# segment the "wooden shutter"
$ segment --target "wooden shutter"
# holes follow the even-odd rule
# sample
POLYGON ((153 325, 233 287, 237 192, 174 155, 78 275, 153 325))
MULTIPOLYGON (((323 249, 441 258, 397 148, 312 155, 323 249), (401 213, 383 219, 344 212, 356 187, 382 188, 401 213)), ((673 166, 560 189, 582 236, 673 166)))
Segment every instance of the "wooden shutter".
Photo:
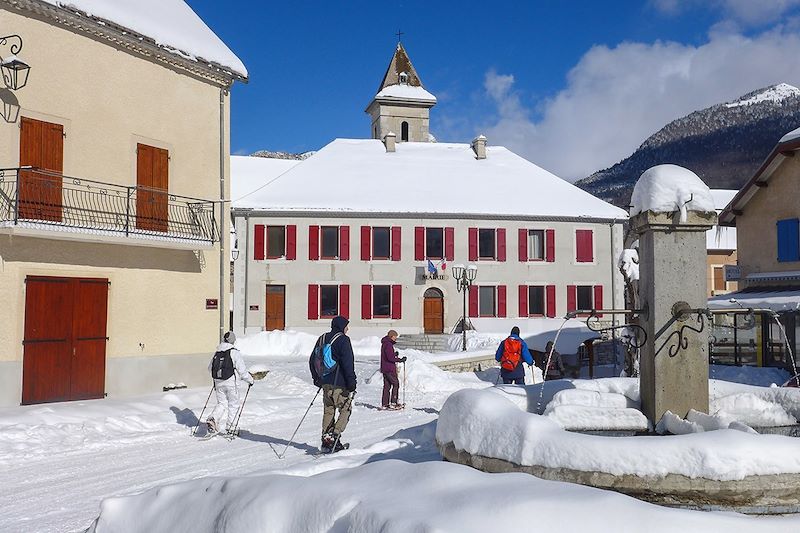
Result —
POLYGON ((253 260, 265 260, 265 226, 261 224, 256 224, 254 228, 253 260))
POLYGON ((319 260, 320 254, 319 241, 320 231, 320 227, 317 225, 310 225, 309 228, 309 260, 319 260))
POLYGON ((391 261, 401 261, 401 227, 395 226, 391 228, 391 261))
POLYGON ((297 229, 297 225, 286 225, 286 260, 296 260, 297 255, 296 253, 297 229))
POLYGON ((340 226, 339 231, 339 243, 340 247, 339 254, 339 260, 344 261, 348 261, 350 256, 350 230, 349 226, 340 226))
POLYGON ((469 296, 468 313, 470 317, 477 317, 479 308, 478 303, 478 287, 472 284, 469 288, 469 296))
POLYGON ((424 260, 425 252, 425 227, 415 227, 415 247, 414 245, 415 253, 415 260, 420 261, 424 260))
POLYGON ((507 317, 507 289, 506 285, 499 285, 497 288, 497 297, 498 303, 497 316, 503 318, 507 317))
POLYGON ((454 261, 454 227, 446 227, 444 231, 445 233, 445 257, 446 261, 454 261))
POLYGON ((139 143, 136 150, 137 157, 136 228, 151 231, 166 232, 168 228, 168 167, 169 155, 167 150, 139 143))
POLYGON ((523 228, 518 230, 518 254, 520 262, 528 262, 528 230, 523 228))
POLYGON ((593 262, 593 230, 576 230, 576 262, 593 262))
POLYGON ((545 234, 546 261, 547 262, 555 262, 555 229, 546 229, 545 234))
POLYGON ((349 285, 344 284, 339 286, 339 314, 345 318, 349 318, 349 301, 350 289, 349 285))
POLYGON ((501 262, 506 261, 506 229, 502 228, 498 228, 496 231, 497 247, 497 260, 501 262))
POLYGON ((478 261, 478 228, 469 228, 468 233, 468 255, 469 261, 478 261))
POLYGON ((529 317, 528 298, 528 285, 519 285, 518 299, 519 301, 519 317, 529 317))
POLYGON ((779 220, 776 222, 777 232, 777 258, 778 262, 789 262, 800 261, 800 220, 796 218, 779 220))
POLYGON ((567 285, 567 312, 574 311, 577 309, 577 286, 573 285, 567 285))
POLYGON ((55 124, 22 117, 20 124, 20 166, 30 166, 39 168, 47 172, 21 171, 18 195, 19 218, 39 220, 61 221, 63 213, 62 206, 63 140, 63 125, 55 124))
POLYGON ((546 316, 551 318, 556 316, 556 289, 555 285, 547 285, 545 289, 546 305, 546 316))
POLYGON ((371 301, 372 293, 372 289, 370 285, 362 285, 361 296, 361 318, 365 320, 371 319, 372 302, 371 301))
MULTIPOLYGON (((603 285, 595 285, 594 288, 594 309, 602 309, 604 304, 603 303, 603 285)), ((596 316, 602 317, 604 315, 600 314, 596 316)))
POLYGON ((395 320, 400 320, 402 315, 402 285, 396 284, 391 286, 391 318, 395 320))
POLYGON ((360 230, 361 238, 361 260, 365 261, 369 261, 371 258, 371 236, 372 228, 369 226, 361 226, 361 232, 360 230))
POLYGON ((319 317, 319 286, 315 284, 308 284, 308 320, 317 320, 319 317))

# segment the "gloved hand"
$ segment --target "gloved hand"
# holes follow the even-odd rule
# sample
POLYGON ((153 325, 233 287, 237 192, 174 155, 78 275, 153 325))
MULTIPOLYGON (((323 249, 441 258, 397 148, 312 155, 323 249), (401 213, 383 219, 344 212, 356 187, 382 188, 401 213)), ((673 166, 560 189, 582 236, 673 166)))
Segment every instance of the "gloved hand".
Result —
POLYGON ((320 388, 322 387, 322 383, 321 380, 317 379, 316 378, 313 382, 314 386, 318 387, 316 388, 320 388))
POLYGON ((398 351, 394 351, 394 353, 395 357, 399 356, 399 352, 398 351))
POLYGON ((356 390, 356 384, 353 384, 352 387, 348 386, 347 389, 350 394, 355 394, 356 390))
POLYGON ((400 362, 405 363, 407 361, 407 357, 405 356, 401 358, 400 357, 400 362))

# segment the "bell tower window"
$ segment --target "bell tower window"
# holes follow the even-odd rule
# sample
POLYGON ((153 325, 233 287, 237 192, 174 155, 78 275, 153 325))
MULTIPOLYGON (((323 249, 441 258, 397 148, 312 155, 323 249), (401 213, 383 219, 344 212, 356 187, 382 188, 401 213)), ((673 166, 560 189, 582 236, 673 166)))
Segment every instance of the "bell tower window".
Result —
POLYGON ((409 126, 408 122, 404 121, 403 121, 401 125, 401 141, 405 142, 409 141, 409 126))
POLYGON ((399 82, 402 84, 407 84, 408 82, 408 74, 404 72, 401 72, 399 75, 399 82))

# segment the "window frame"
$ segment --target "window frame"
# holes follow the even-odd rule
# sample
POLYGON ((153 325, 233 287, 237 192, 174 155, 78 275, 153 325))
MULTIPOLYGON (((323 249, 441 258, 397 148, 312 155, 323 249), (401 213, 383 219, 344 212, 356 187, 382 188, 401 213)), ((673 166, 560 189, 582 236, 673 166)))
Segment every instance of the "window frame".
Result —
POLYGON ((547 248, 546 243, 546 230, 542 229, 527 229, 527 261, 532 262, 542 262, 546 261, 547 248), (534 248, 532 244, 531 237, 534 233, 540 234, 541 252, 541 257, 537 258, 532 256, 534 248))
POLYGON ((547 311, 546 292, 546 285, 528 285, 528 309, 527 309, 529 317, 542 317, 546 316, 547 311), (541 296, 540 300, 541 308, 541 312, 539 313, 532 311, 532 305, 535 300, 533 297, 532 290, 539 289, 541 290, 541 296))
POLYGON ((319 293, 318 310, 319 311, 318 315, 319 319, 332 319, 339 315, 341 303, 340 298, 340 285, 324 285, 320 284, 318 289, 319 293), (323 313, 323 293, 326 289, 333 290, 335 295, 336 305, 335 313, 331 315, 327 315, 323 313))
POLYGON ((319 235, 319 258, 323 260, 338 260, 341 252, 341 231, 339 226, 320 226, 319 235), (334 256, 328 256, 324 254, 325 250, 325 230, 335 229, 336 253, 334 256))
POLYGON ((445 259, 446 250, 445 237, 445 227, 429 227, 425 226, 425 259, 432 259, 441 260, 445 259), (429 231, 441 231, 441 255, 429 255, 429 246, 430 240, 428 236, 429 231))
POLYGON ((478 251, 477 257, 479 261, 497 261, 497 228, 478 228, 477 241, 477 245, 478 251), (493 243, 493 247, 492 256, 485 256, 481 255, 481 234, 489 234, 486 232, 491 232, 492 239, 493 243))
POLYGON ((596 241, 594 233, 595 233, 594 228, 580 227, 575 227, 573 233, 574 250, 573 259, 575 265, 597 265, 596 241), (592 259, 591 261, 584 261, 579 259, 578 232, 589 232, 591 236, 591 249, 590 251, 592 259))
POLYGON ((371 229, 371 235, 370 252, 372 260, 391 260, 392 244, 392 228, 389 226, 373 226, 371 229), (385 230, 387 237, 387 255, 377 255, 375 246, 376 240, 376 230, 385 230))
POLYGON ((372 295, 371 302, 371 317, 374 319, 387 319, 392 317, 392 284, 387 285, 371 285, 371 291, 372 295), (387 303, 388 314, 380 314, 376 313, 377 306, 376 289, 385 289, 387 290, 387 303))
POLYGON ((485 285, 477 286, 478 292, 477 300, 478 308, 478 312, 477 314, 479 318, 498 318, 498 309, 497 286, 485 285), (482 311, 482 306, 481 304, 483 300, 481 296, 484 293, 488 293, 491 289, 492 299, 492 314, 484 314, 482 311))
POLYGON ((576 285, 575 299, 575 303, 577 310, 588 309, 595 309, 594 294, 594 285, 576 285), (581 289, 588 289, 589 299, 589 306, 582 306, 580 292, 581 294, 581 289))
POLYGON ((278 259, 286 257, 287 240, 287 236, 286 225, 265 225, 265 259, 278 259), (278 229, 282 230, 283 236, 283 242, 282 253, 279 255, 271 255, 269 249, 271 240, 270 237, 270 229, 278 229))

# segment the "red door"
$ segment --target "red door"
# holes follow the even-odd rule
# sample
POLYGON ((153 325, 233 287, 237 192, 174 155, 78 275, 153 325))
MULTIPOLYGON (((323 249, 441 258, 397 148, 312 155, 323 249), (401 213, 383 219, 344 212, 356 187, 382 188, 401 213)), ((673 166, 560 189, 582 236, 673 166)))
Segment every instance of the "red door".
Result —
POLYGON ((137 172, 136 227, 143 230, 163 232, 168 231, 168 168, 169 154, 167 150, 137 143, 137 172))
POLYGON ((20 219, 52 221, 61 222, 63 212, 62 201, 63 145, 63 126, 23 117, 20 124, 20 166, 31 166, 41 170, 28 170, 20 172, 20 178, 18 196, 20 219))
POLYGON ((27 276, 26 281, 26 299, 24 336, 23 385, 22 404, 59 401, 98 398, 104 397, 108 281, 104 279, 27 276))

